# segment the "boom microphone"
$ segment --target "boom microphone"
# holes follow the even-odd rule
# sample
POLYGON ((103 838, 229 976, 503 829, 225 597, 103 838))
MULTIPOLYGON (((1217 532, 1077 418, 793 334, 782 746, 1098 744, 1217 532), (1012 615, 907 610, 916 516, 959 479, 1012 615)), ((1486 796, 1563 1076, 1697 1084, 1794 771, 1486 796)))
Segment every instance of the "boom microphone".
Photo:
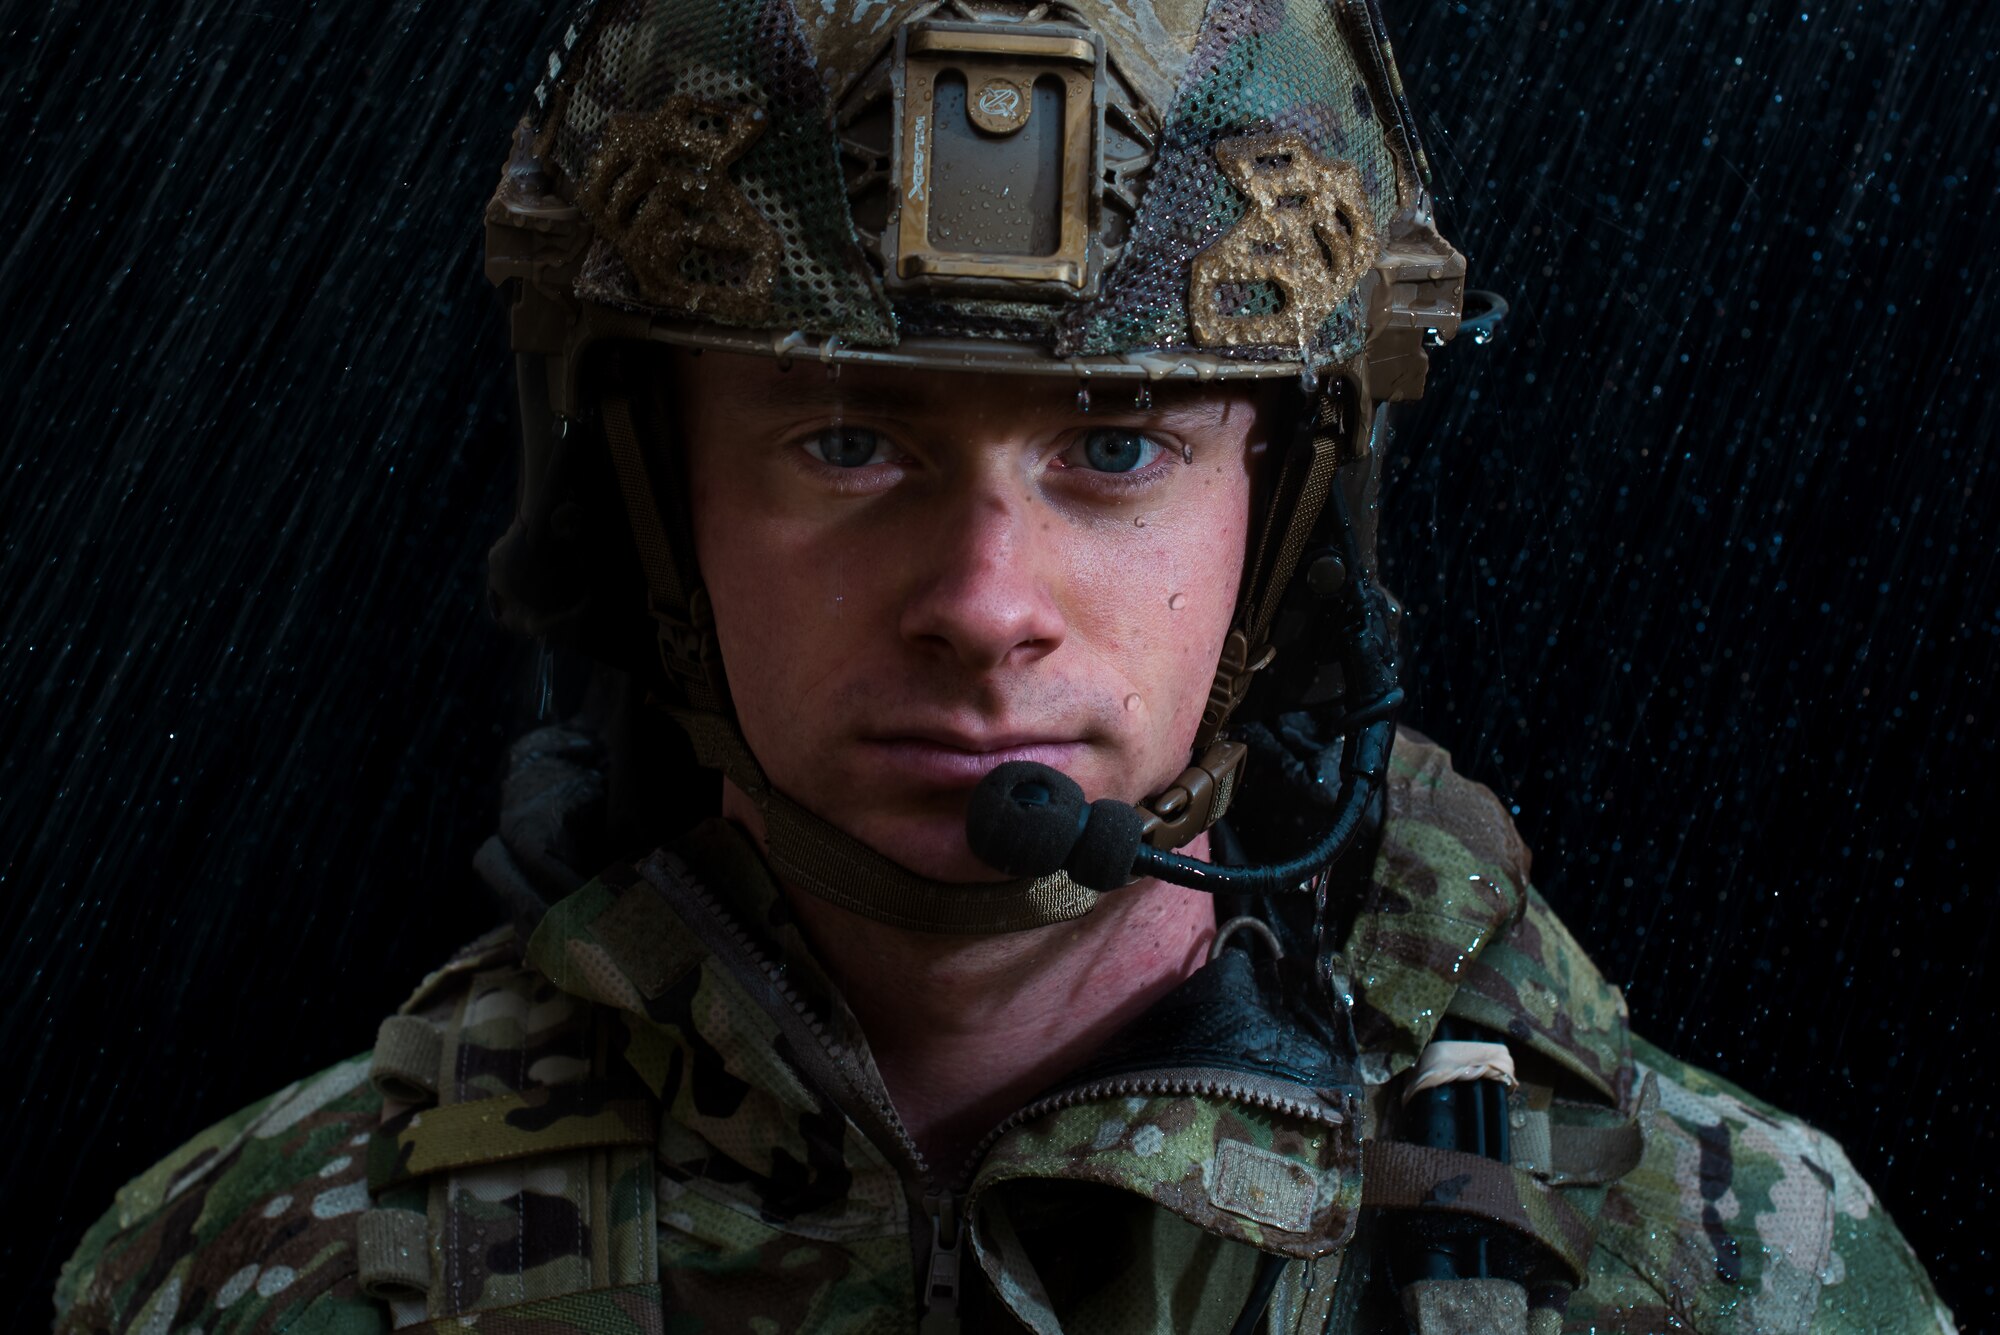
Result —
POLYGON ((1050 766, 1030 761, 1009 761, 995 768, 977 785, 967 811, 967 838, 974 854, 1010 876, 1041 877, 1066 869, 1077 883, 1098 890, 1116 889, 1129 881, 1143 845, 1144 818, 1134 806, 1107 798, 1086 804, 1082 790, 1071 778, 1050 766))
POLYGON ((1358 833, 1385 777, 1395 724, 1386 716, 1351 733, 1341 758, 1342 785, 1332 822, 1309 849, 1287 862, 1246 867, 1226 867, 1145 845, 1145 816, 1132 805, 1108 798, 1088 803, 1076 782, 1051 766, 1029 761, 1010 761, 995 768, 976 787, 967 810, 967 839, 975 856, 1010 876, 1039 877, 1065 870, 1079 884, 1102 892, 1116 889, 1145 876, 1212 893, 1273 894, 1297 891, 1343 853, 1358 833))

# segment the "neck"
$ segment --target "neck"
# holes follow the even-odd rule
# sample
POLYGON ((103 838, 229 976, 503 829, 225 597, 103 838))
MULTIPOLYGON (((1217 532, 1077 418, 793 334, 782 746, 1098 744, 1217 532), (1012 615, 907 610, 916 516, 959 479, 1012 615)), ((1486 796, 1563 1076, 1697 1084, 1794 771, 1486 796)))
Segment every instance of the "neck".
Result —
MULTIPOLYGON (((1092 912, 1071 922, 997 936, 962 936, 917 932, 878 923, 784 885, 789 904, 858 1018, 895 1107, 934 1170, 953 1174, 987 1131, 1039 1091, 1079 1065, 1106 1039, 1202 966, 1217 928, 1212 896, 1146 879, 1104 896, 1092 912)), ((754 806, 730 783, 723 810, 762 844, 763 828, 754 806)), ((1184 850, 1205 858, 1206 835, 1184 850)))

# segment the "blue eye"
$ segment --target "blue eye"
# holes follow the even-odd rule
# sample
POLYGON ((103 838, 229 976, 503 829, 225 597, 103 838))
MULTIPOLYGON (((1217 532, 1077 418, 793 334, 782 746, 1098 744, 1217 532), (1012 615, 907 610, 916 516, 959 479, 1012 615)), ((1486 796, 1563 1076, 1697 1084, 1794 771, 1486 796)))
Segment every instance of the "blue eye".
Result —
POLYGON ((1088 432, 1083 443, 1083 458, 1086 465, 1093 470, 1111 473, 1124 473, 1134 471, 1153 462, 1161 452, 1161 446, 1150 438, 1138 432, 1113 428, 1101 428, 1088 432))
POLYGON ((884 442, 877 432, 865 428, 831 427, 817 433, 806 442, 807 449, 815 458, 834 466, 847 469, 859 468, 878 461, 882 455, 884 442))

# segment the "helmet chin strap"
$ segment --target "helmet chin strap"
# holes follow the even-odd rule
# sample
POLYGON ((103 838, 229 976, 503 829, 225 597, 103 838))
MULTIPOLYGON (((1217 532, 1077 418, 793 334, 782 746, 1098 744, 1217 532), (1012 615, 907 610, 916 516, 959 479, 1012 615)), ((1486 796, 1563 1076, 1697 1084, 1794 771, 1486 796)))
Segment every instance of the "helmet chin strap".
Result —
MULTIPOLYGON (((1047 926, 1081 917, 1095 908, 1101 893, 1073 882, 1066 872, 997 882, 947 882, 924 877, 871 848, 772 786, 734 719, 705 591, 681 579, 628 399, 611 393, 601 400, 604 433, 645 575, 649 610, 657 623, 660 660, 686 703, 655 702, 688 734, 701 764, 726 774, 758 807, 766 825, 766 855, 778 879, 870 920, 911 930, 955 934, 998 934, 1047 926)), ((1177 849, 1208 829, 1225 812, 1248 754, 1244 745, 1218 736, 1255 675, 1273 656, 1264 638, 1309 529, 1326 497, 1339 453, 1336 409, 1325 395, 1302 425, 1303 448, 1288 451, 1252 568, 1252 599, 1227 638, 1196 742, 1200 754, 1162 793, 1139 805, 1146 843, 1161 850, 1177 849)))
POLYGON ((956 934, 997 934, 1047 926, 1083 916, 1095 907, 1100 893, 1074 883, 1066 873, 996 882, 947 882, 924 877, 881 854, 772 787, 733 720, 714 713, 667 706, 667 712, 692 740, 700 764, 724 772, 757 806, 765 821, 765 853, 774 873, 782 881, 841 908, 887 925, 919 931, 956 934))

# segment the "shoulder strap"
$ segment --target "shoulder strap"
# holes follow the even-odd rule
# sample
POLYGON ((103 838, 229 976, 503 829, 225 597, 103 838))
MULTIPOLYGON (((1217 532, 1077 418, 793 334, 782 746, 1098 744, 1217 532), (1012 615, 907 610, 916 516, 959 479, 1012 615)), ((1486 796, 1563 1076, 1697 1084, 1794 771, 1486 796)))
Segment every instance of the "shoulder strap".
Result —
POLYGON ((1594 1228, 1568 1201, 1526 1171, 1470 1152, 1391 1141, 1364 1142, 1363 1165, 1363 1207, 1391 1210, 1416 1210, 1462 1216, 1497 1225, 1535 1243, 1562 1267, 1563 1277, 1571 1287, 1580 1286, 1587 1278, 1594 1228))
POLYGON ((622 1060, 627 1031, 617 1015, 568 996, 511 955, 465 971, 456 988, 431 992, 422 1011, 385 1020, 371 1076, 389 1101, 368 1150, 371 1203, 357 1224, 361 1285, 388 1306, 396 1330, 461 1330, 470 1317, 489 1335, 561 1329, 652 1334, 660 1331, 654 1167, 658 1106, 622 1060))

